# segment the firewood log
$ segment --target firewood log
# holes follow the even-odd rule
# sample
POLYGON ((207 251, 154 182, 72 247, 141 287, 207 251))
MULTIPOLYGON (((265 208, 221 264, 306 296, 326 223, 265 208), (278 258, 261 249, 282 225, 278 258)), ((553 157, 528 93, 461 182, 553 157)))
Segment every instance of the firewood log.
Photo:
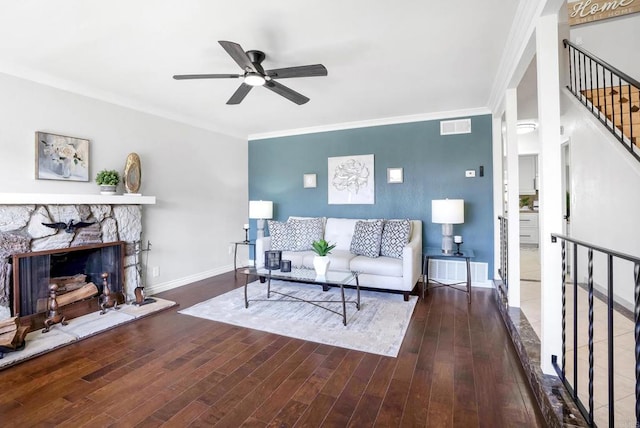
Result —
POLYGON ((68 284, 82 284, 86 283, 86 279, 87 275, 83 274, 76 274, 76 275, 56 277, 50 278, 49 282, 54 283, 58 285, 59 289, 64 287, 68 284))
POLYGON ((96 285, 91 282, 86 284, 80 288, 55 297, 57 301, 59 306, 63 306, 71 303, 92 297, 98 294, 98 290, 96 285))
POLYGON ((19 322, 17 317, 14 317, 6 319, 0 321, 0 335, 3 334, 10 332, 14 332, 17 330, 19 322))

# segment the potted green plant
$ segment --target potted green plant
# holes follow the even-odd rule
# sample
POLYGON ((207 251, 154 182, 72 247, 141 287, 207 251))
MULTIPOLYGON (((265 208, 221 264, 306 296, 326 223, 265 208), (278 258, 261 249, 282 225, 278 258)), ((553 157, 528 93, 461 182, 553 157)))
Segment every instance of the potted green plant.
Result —
POLYGON ((330 262, 329 258, 326 256, 337 246, 334 244, 329 244, 325 239, 320 239, 312 243, 312 247, 313 251, 317 254, 314 258, 313 263, 315 271, 318 276, 325 276, 329 266, 330 262))
POLYGON ((116 187, 120 181, 120 177, 119 173, 115 170, 105 170, 107 169, 101 171, 97 174, 95 179, 97 184, 100 186, 100 193, 105 194, 112 195, 116 193, 116 187))

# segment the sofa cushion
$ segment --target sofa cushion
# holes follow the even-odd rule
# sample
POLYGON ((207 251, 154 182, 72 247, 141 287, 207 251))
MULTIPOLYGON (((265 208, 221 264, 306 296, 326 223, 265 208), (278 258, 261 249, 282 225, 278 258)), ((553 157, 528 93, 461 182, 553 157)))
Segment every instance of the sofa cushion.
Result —
POLYGON ((312 219, 301 220, 295 219, 289 219, 287 222, 291 231, 291 245, 290 249, 294 251, 302 251, 311 250, 313 242, 323 238, 323 220, 320 218, 314 218, 312 219))
POLYGON ((290 228, 288 223, 269 220, 268 219, 267 224, 268 224, 269 234, 271 238, 271 250, 291 250, 291 233, 290 228))
POLYGON ((290 260, 292 268, 309 268, 305 265, 304 260, 307 257, 314 254, 312 251, 282 251, 282 260, 290 260))
MULTIPOLYGON (((338 250, 334 249, 328 256, 330 263, 328 269, 330 271, 345 271, 347 272, 351 270, 350 265, 351 260, 356 256, 347 250, 338 250)), ((305 252, 303 263, 304 267, 312 269, 313 267, 313 260, 317 254, 305 252)))
POLYGON ((355 228, 350 248, 350 252, 357 255, 362 255, 373 258, 379 257, 380 253, 381 238, 383 226, 383 220, 376 220, 372 221, 360 221, 356 222, 355 228))
POLYGON ((362 274, 380 275, 384 276, 399 277, 403 277, 403 264, 401 259, 398 259, 384 256, 374 259, 364 256, 355 256, 350 263, 350 269, 358 272, 362 274))
POLYGON ((380 255, 397 258, 402 258, 404 246, 409 242, 411 228, 411 224, 409 220, 389 220, 384 223, 381 241, 380 255))
POLYGON ((331 243, 336 245, 336 249, 349 251, 356 223, 360 219, 332 218, 327 218, 325 228, 324 239, 331 243))

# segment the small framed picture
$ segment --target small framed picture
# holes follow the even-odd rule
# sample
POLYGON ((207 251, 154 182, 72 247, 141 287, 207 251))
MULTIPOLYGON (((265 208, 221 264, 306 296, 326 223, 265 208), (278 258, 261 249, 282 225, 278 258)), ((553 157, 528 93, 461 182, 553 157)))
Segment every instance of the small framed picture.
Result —
POLYGON ((35 139, 35 152, 36 156, 35 163, 35 178, 38 179, 74 181, 89 181, 89 140, 84 139, 41 132, 36 132, 35 139))
POLYGON ((387 168, 387 182, 390 183, 403 183, 403 168, 387 168))
POLYGON ((314 173, 307 173, 309 174, 304 174, 303 181, 303 187, 306 188, 316 188, 317 186, 317 175, 314 173))

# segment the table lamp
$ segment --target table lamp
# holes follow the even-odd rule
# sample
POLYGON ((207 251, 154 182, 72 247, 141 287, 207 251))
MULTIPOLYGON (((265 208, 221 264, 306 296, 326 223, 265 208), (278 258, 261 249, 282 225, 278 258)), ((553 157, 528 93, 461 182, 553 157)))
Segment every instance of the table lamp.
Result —
POLYGON ((453 224, 460 224, 464 223, 464 200, 460 199, 446 199, 442 200, 432 200, 432 223, 442 224, 442 254, 453 254, 453 224))
POLYGON ((264 223, 265 219, 273 219, 273 201, 264 201, 260 200, 258 201, 249 201, 249 218, 253 219, 257 219, 257 238, 264 238, 264 223))

